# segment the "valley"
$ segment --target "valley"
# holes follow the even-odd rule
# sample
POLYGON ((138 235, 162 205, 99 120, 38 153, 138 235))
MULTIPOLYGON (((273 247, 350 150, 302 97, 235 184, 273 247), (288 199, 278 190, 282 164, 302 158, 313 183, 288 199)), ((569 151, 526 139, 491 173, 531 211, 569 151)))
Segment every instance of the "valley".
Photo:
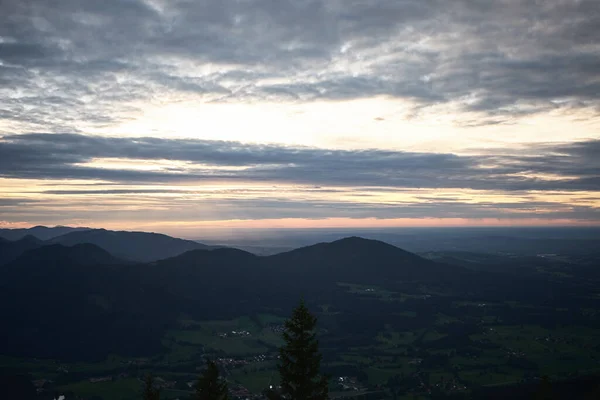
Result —
MULTIPOLYGON (((100 263, 83 262, 80 247, 40 247, 26 252, 2 268, 3 303, 20 305, 0 310, 10 329, 2 330, 0 368, 7 373, 30 376, 39 395, 48 398, 62 394, 89 399, 139 399, 142 376, 152 371, 163 389, 161 399, 185 399, 192 394, 194 381, 208 358, 216 361, 235 398, 261 398, 262 391, 279 382, 276 367, 283 322, 301 297, 318 318, 318 337, 323 358, 323 371, 330 375, 331 398, 406 399, 425 398, 494 398, 493 393, 534 393, 544 378, 558 384, 600 376, 600 296, 600 276, 595 261, 541 257, 488 255, 450 252, 424 253, 424 258, 379 241, 351 237, 262 258, 236 249, 196 250, 149 263, 123 263, 97 247, 88 249, 83 253, 100 263)), ((593 383, 579 385, 582 393, 595 390, 593 383)))

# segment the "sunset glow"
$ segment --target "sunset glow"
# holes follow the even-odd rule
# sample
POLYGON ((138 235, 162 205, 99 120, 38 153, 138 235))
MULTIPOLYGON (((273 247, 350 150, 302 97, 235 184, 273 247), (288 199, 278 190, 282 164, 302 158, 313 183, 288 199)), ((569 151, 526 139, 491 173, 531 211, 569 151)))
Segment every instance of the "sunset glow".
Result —
POLYGON ((142 0, 100 8, 83 3, 77 12, 69 12, 69 3, 13 2, 0 19, 0 227, 64 224, 119 229, 149 229, 191 237, 211 229, 443 226, 507 226, 600 225, 600 113, 598 59, 600 43, 569 31, 588 15, 579 1, 549 2, 543 5, 501 1, 479 9, 455 1, 435 8, 417 1, 372 5, 336 1, 315 3, 310 7, 283 1, 277 10, 262 3, 251 9, 238 2, 190 3, 142 0), (532 15, 534 23, 514 15, 532 15))

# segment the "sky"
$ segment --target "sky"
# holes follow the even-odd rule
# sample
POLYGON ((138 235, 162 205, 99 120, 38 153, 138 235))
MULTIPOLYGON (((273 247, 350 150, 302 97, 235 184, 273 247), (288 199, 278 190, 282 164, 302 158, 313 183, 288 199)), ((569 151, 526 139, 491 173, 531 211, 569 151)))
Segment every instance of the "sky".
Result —
POLYGON ((600 225, 600 9, 597 0, 109 0, 1 0, 0 5, 0 227, 25 227, 42 224, 145 230, 190 235, 206 229, 439 226, 517 226, 600 225))

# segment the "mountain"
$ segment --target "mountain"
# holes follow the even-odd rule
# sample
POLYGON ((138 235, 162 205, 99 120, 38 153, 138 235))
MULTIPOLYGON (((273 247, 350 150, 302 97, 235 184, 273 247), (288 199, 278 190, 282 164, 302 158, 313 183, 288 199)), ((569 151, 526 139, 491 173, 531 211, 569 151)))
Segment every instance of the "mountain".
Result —
MULTIPOLYGON (((423 388, 420 371, 446 371, 450 376, 458 364, 480 379, 480 371, 495 365, 515 371, 518 376, 538 376, 549 360, 557 365, 567 360, 566 368, 593 364, 599 323, 595 310, 599 309, 597 259, 585 257, 586 263, 556 267, 556 260, 507 257, 461 252, 428 254, 430 260, 380 241, 352 237, 305 247, 272 256, 259 256, 235 248, 195 249, 170 258, 144 263, 126 263, 95 244, 83 243, 68 247, 27 237, 18 242, 0 241, 0 245, 34 245, 0 269, 0 354, 16 367, 9 377, 28 372, 29 365, 57 382, 53 388, 99 376, 116 376, 122 372, 136 376, 156 368, 161 374, 180 375, 187 382, 205 356, 247 358, 256 354, 276 355, 276 332, 281 321, 302 297, 319 319, 319 347, 324 357, 324 372, 333 376, 355 376, 366 385, 372 368, 391 372, 387 386, 423 388), (507 356, 506 340, 516 338, 538 352, 517 357, 507 356), (220 338, 218 334, 239 328, 251 331, 250 337, 220 338), (404 377, 396 375, 400 364, 416 371, 404 377), (128 358, 134 363, 112 362, 112 355, 128 358), (575 349, 573 354, 552 350, 569 347, 575 349), (57 372, 60 365, 69 366, 70 373, 57 372), (454 356, 469 360, 469 364, 453 361, 454 356), (579 332, 574 341, 565 332, 579 332), (24 364, 22 357, 36 358, 24 364), (443 264, 439 259, 461 265, 443 264), (418 357, 420 366, 410 362, 418 357), (508 262, 511 272, 504 271, 508 262), (469 365, 480 358, 480 364, 469 365)), ((129 232, 114 232, 126 246, 129 232)), ((482 386, 469 380, 476 390, 494 390, 491 385, 482 386)), ((478 398, 489 398, 486 392, 478 398)))
POLYGON ((12 264, 24 266, 34 264, 57 265, 70 264, 74 264, 82 266, 97 265, 119 265, 128 263, 113 256, 103 249, 95 245, 87 243, 77 244, 70 247, 58 244, 43 245, 45 242, 38 242, 37 246, 31 250, 23 252, 12 264))
POLYGON ((322 243, 271 256, 258 256, 238 249, 198 250, 185 253, 179 256, 147 265, 142 280, 160 282, 174 295, 184 297, 185 312, 198 318, 221 318, 252 313, 263 307, 275 307, 284 309, 293 306, 297 299, 303 296, 325 304, 339 293, 340 283, 369 284, 378 285, 399 291, 414 290, 413 282, 442 282, 446 285, 461 284, 460 278, 469 272, 461 267, 438 264, 383 242, 353 237, 329 243, 322 243))
POLYGON ((240 286, 271 284, 275 281, 281 287, 305 285, 309 287, 322 284, 334 285, 338 282, 349 281, 360 283, 370 283, 387 282, 420 277, 425 278, 448 268, 455 271, 463 268, 442 265, 383 242, 352 237, 328 243, 322 243, 271 256, 258 256, 242 250, 227 248, 208 251, 198 250, 187 252, 181 255, 154 263, 165 275, 162 279, 169 280, 169 274, 176 274, 184 270, 202 273, 209 282, 222 281, 224 285, 231 285, 233 281, 239 281, 240 286))
POLYGON ((151 286, 159 286, 175 297, 179 299, 180 308, 177 312, 182 312, 198 317, 217 319, 240 316, 247 312, 253 312, 267 304, 266 297, 273 291, 268 287, 272 285, 269 274, 269 270, 264 266, 260 257, 238 249, 223 248, 212 250, 194 250, 175 257, 144 265, 143 275, 139 278, 141 282, 151 286))
POLYGON ((337 240, 332 242, 320 243, 314 245, 303 247, 279 254, 273 256, 273 259, 288 258, 306 258, 321 259, 330 257, 341 258, 348 260, 359 257, 371 257, 375 254, 384 258, 393 257, 400 257, 406 259, 417 260, 421 258, 415 254, 405 251, 397 247, 378 240, 365 239, 360 237, 353 236, 337 240))
POLYGON ((134 264, 122 263, 103 249, 91 244, 81 244, 70 247, 55 244, 28 251, 0 270, 0 316, 6 329, 0 330, 0 355, 27 355, 31 357, 98 360, 111 353, 142 355, 158 351, 162 348, 161 339, 165 328, 172 320, 176 309, 168 294, 156 287, 139 282, 144 273, 142 268, 134 264))
MULTIPOLYGON (((353 326, 373 325, 373 330, 395 312, 398 303, 360 297, 348 290, 347 284, 374 285, 388 291, 392 297, 401 300, 402 293, 418 293, 420 284, 436 287, 460 284, 471 280, 456 278, 467 274, 462 268, 438 264, 382 242, 354 237, 307 247, 273 256, 262 257, 241 250, 229 248, 192 250, 171 258, 145 263, 125 263, 114 257, 123 253, 134 254, 131 249, 142 251, 146 242, 148 258, 157 257, 161 245, 174 243, 181 246, 203 246, 160 235, 95 230, 68 234, 60 238, 64 243, 86 242, 69 247, 59 244, 46 245, 27 251, 0 270, 0 321, 13 328, 0 332, 0 354, 77 359, 99 359, 109 354, 148 355, 159 350, 166 331, 173 328, 178 316, 185 315, 197 321, 232 318, 263 313, 276 313, 280 315, 293 307, 302 296, 314 306, 327 303, 348 317, 338 322, 346 331, 354 330, 353 326)), ((366 335, 362 333, 354 338, 359 341, 366 335)), ((405 324, 411 321, 395 319, 405 324)))
POLYGON ((150 262, 176 256, 188 251, 199 249, 212 249, 212 247, 196 242, 188 240, 174 238, 166 235, 154 233, 121 231, 113 231, 102 229, 91 229, 93 230, 71 232, 55 238, 49 242, 68 246, 72 246, 76 244, 88 243, 96 245, 102 248, 117 257, 132 261, 143 262, 150 262))
POLYGON ((36 226, 35 227, 23 229, 0 229, 0 237, 13 241, 19 240, 28 235, 30 235, 44 241, 72 232, 89 230, 91 228, 79 227, 74 227, 58 226, 54 227, 36 226))
POLYGON ((417 255, 381 241, 365 239, 357 237, 350 237, 328 243, 321 243, 266 257, 269 263, 280 266, 292 275, 295 280, 311 279, 316 276, 323 280, 348 282, 349 281, 375 284, 383 282, 392 282, 400 280, 429 279, 432 274, 436 274, 436 279, 449 270, 460 271, 459 267, 450 267, 427 260, 417 255))
POLYGON ((0 242, 0 266, 8 263, 14 260, 27 251, 40 247, 43 243, 42 241, 31 235, 28 235, 16 241, 11 241, 4 239, 0 242))

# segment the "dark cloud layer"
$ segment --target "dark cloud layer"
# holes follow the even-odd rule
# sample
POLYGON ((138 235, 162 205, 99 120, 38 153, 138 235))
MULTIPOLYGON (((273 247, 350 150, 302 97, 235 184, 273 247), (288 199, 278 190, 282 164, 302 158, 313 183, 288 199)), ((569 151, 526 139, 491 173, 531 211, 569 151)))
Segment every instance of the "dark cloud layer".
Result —
POLYGON ((562 107, 591 109, 597 116, 600 102, 600 9, 596 0, 460 0, 456 1, 438 0, 261 0, 249 2, 229 0, 176 1, 156 0, 107 0, 102 2, 65 0, 2 0, 0 8, 0 117, 56 131, 72 129, 76 121, 84 120, 101 125, 125 118, 124 102, 183 92, 199 93, 214 101, 243 101, 249 99, 285 99, 297 101, 358 98, 383 95, 414 100, 420 106, 450 103, 503 118, 491 118, 492 123, 517 115, 562 107), (215 66, 209 72, 197 72, 208 64, 215 66))
MULTIPOLYGON (((50 186, 42 193, 8 193, 0 202, 3 219, 62 222, 61 209, 72 218, 176 220, 222 218, 226 219, 368 217, 564 218, 598 220, 597 198, 575 199, 577 190, 597 193, 600 189, 600 140, 516 147, 465 155, 375 150, 352 151, 190 139, 104 137, 85 135, 88 126, 106 128, 129 119, 149 104, 157 105, 194 95, 194 100, 221 103, 276 101, 303 103, 387 96, 412 102, 405 115, 418 116, 420 112, 458 113, 461 127, 514 123, 519 116, 556 110, 594 117, 600 116, 600 8, 597 0, 252 0, 106 0, 101 2, 69 0, 0 0, 0 134, 0 178, 47 179, 50 186), (478 200, 475 206, 461 197, 424 195, 412 203, 386 203, 384 194, 444 188, 506 191, 507 202, 478 200), (197 187, 213 181, 243 188, 245 183, 302 188, 297 198, 265 192, 199 192, 197 187), (93 160, 109 158, 156 165, 156 170, 137 169, 130 163, 104 169, 93 160), (59 179, 80 179, 86 182, 82 187, 53 185, 59 179), (575 198, 561 203, 550 194, 557 191, 575 198), (527 197, 532 190, 547 193, 546 201, 527 197), (182 190, 155 188, 155 184, 182 184, 182 190)), ((374 115, 376 122, 388 119, 374 115)))
POLYGON ((265 182, 310 185, 387 187, 392 188, 462 188, 512 191, 519 190, 544 190, 597 191, 600 187, 600 140, 565 144, 543 145, 507 155, 463 156, 439 153, 418 153, 378 150, 337 150, 190 139, 122 138, 91 136, 76 134, 26 134, 5 136, 0 141, 0 176, 7 178, 46 179, 84 179, 126 183, 204 182, 213 181, 265 182), (103 168, 91 161, 106 159, 135 160, 150 164, 168 160, 170 169, 149 171, 125 166, 113 169, 103 168))

